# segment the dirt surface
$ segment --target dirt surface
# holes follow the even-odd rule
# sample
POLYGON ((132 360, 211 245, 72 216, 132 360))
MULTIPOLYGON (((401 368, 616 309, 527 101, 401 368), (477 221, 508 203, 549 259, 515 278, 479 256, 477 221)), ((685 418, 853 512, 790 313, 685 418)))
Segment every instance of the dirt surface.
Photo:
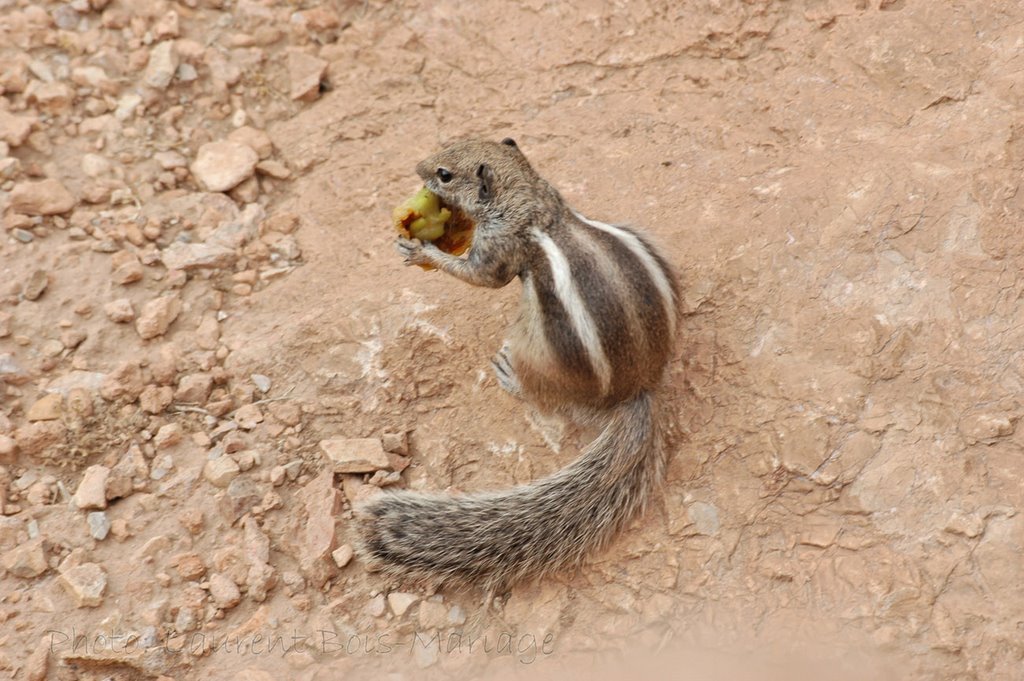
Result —
POLYGON ((0 671, 17 679, 272 679, 563 674, 566 668, 638 675, 649 664, 753 678, 836 677, 963 680, 1024 678, 1022 415, 1024 160, 1024 8, 1016 1, 883 0, 522 3, 82 0, 69 3, 0 1, 0 671), (663 244, 684 280, 686 317, 672 380, 685 433, 662 501, 581 573, 513 589, 480 610, 484 594, 385 581, 351 556, 352 501, 382 485, 474 491, 524 482, 558 469, 579 452, 574 430, 530 414, 501 392, 485 367, 516 311, 518 286, 483 291, 403 264, 391 247, 390 208, 418 188, 413 165, 447 139, 513 136, 538 169, 589 217, 642 225, 663 244), (336 473, 320 441, 371 460, 363 473, 336 473))

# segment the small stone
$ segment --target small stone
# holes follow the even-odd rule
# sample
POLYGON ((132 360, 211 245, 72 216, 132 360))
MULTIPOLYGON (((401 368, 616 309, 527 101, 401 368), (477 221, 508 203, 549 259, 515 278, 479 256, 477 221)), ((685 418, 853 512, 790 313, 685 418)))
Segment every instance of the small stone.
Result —
POLYGON ((110 470, 107 466, 100 465, 94 465, 87 468, 73 497, 76 507, 83 510, 92 509, 104 509, 108 506, 105 489, 110 470))
POLYGON ((104 307, 104 313, 110 320, 116 323, 124 323, 131 322, 135 317, 135 313, 130 300, 126 298, 122 298, 107 303, 104 307))
POLYGON ((1015 429, 1015 420, 1005 413, 991 412, 976 412, 963 417, 959 424, 959 430, 970 443, 991 443, 997 438, 1011 435, 1015 429))
POLYGON ((185 156, 175 151, 162 151, 154 154, 153 159, 165 170, 173 170, 177 168, 183 168, 187 166, 188 162, 185 156))
POLYGON ((174 391, 168 386, 147 385, 139 399, 141 409, 145 412, 151 414, 158 414, 163 412, 173 402, 174 396, 174 391))
POLYGON ((11 574, 22 579, 28 579, 36 577, 49 569, 41 537, 24 543, 4 553, 2 560, 3 567, 11 574))
POLYGON ((81 160, 81 167, 84 174, 91 178, 96 178, 108 174, 111 169, 111 164, 109 160, 104 157, 97 154, 88 153, 84 155, 81 160))
POLYGON ((381 440, 383 448, 386 452, 394 453, 404 456, 408 456, 408 438, 404 431, 399 433, 383 433, 381 440))
POLYGON ((17 443, 15 439, 6 435, 0 435, 0 465, 9 465, 14 463, 17 450, 17 443))
POLYGON ((4 142, 11 147, 17 147, 24 143, 28 137, 37 121, 36 117, 18 116, 10 113, 4 110, 0 110, 0 141, 4 142))
POLYGON ((66 329, 61 333, 60 340, 61 344, 66 348, 72 349, 76 348, 88 338, 88 333, 81 329, 66 329))
POLYGON ((168 40, 158 43, 150 52, 150 56, 143 80, 148 86, 158 89, 166 89, 170 84, 180 61, 174 47, 174 41, 168 40))
POLYGON ((199 148, 196 159, 190 166, 191 172, 202 189, 211 192, 222 192, 230 190, 252 175, 259 160, 258 154, 249 146, 230 141, 217 141, 204 144, 199 148))
POLYGON ((234 264, 238 257, 235 249, 224 245, 201 243, 187 243, 180 241, 175 241, 160 252, 160 258, 166 268, 173 270, 187 271, 199 269, 220 269, 229 267, 234 264))
POLYGON ((210 374, 204 373, 187 374, 182 377, 174 394, 174 398, 177 402, 189 404, 205 404, 208 399, 213 386, 213 378, 210 374))
POLYGON ((320 441, 319 446, 333 464, 335 473, 366 473, 389 467, 389 462, 385 454, 380 440, 374 438, 356 439, 335 438, 320 441))
POLYGON ((27 215, 55 215, 68 212, 74 207, 76 202, 75 198, 62 183, 55 179, 47 179, 39 181, 31 182, 23 182, 15 185, 10 194, 10 210, 27 215))
POLYGON ((260 174, 265 175, 277 179, 288 179, 291 175, 291 171, 282 163, 278 161, 268 159, 258 163, 255 170, 260 174))
POLYGON ((158 450, 172 447, 180 443, 183 438, 183 433, 180 424, 176 423, 170 423, 161 427, 156 434, 153 441, 155 446, 158 450))
POLYGON ((248 126, 242 126, 231 132, 227 140, 248 146, 258 153, 259 159, 267 159, 273 152, 273 145, 270 136, 264 131, 248 126))
POLYGON ((144 305, 136 323, 136 329, 140 337, 144 340, 151 339, 163 335, 171 324, 177 317, 182 307, 181 300, 177 295, 171 294, 150 301, 144 305))
POLYGON ((945 527, 945 531, 955 534, 959 534, 971 538, 977 537, 984 533, 986 527, 986 523, 984 518, 976 514, 970 514, 957 511, 952 514, 945 527))
POLYGON ((63 403, 62 396, 58 393, 52 393, 44 396, 32 404, 27 413, 26 417, 29 422, 56 420, 61 419, 63 403))
POLYGON ((341 505, 340 495, 333 485, 333 471, 327 469, 302 488, 300 495, 304 504, 307 518, 299 550, 299 562, 303 571, 315 586, 320 587, 333 576, 337 566, 328 558, 336 547, 335 540, 335 519, 341 505))
POLYGON ((57 579, 76 603, 76 607, 97 607, 102 604, 102 599, 107 583, 107 576, 103 568, 94 563, 85 563, 64 572, 57 579))
POLYGON ((277 401, 270 402, 267 406, 270 413, 273 417, 287 426, 296 426, 300 424, 302 414, 300 406, 296 402, 290 401, 277 401))
POLYGON ((240 467, 230 456, 222 455, 214 459, 208 460, 204 466, 203 474, 207 481, 216 487, 222 488, 226 488, 230 483, 240 472, 240 467))
POLYGON ((414 594, 401 592, 393 592, 387 595, 388 604, 393 613, 399 617, 403 616, 408 609, 419 600, 418 596, 414 594))
POLYGON ((36 269, 30 276, 24 287, 23 294, 25 300, 34 301, 41 297, 48 286, 49 282, 49 275, 43 270, 36 269))
POLYGON ((12 332, 11 326, 13 317, 12 313, 4 311, 0 311, 0 338, 4 338, 10 336, 12 332))
POLYGON ((87 514, 87 520, 90 530, 90 535, 97 540, 101 541, 106 538, 111 528, 111 523, 104 511, 97 511, 87 514))
POLYGON ((251 430, 264 420, 264 417, 258 406, 252 404, 241 406, 235 413, 233 418, 240 428, 247 430, 251 430))
POLYGON ((450 626, 447 606, 442 602, 428 599, 421 603, 417 614, 420 627, 425 630, 436 629, 444 629, 450 626))
POLYGON ((387 606, 384 595, 382 594, 377 594, 376 596, 372 597, 365 607, 365 611, 371 616, 375 617, 379 617, 383 615, 387 606))
POLYGON ((329 62, 294 49, 289 51, 287 63, 290 86, 290 95, 293 100, 311 101, 316 99, 319 94, 321 81, 329 62))
POLYGON ((247 513, 251 513, 254 507, 263 500, 265 493, 264 488, 249 476, 238 476, 233 479, 227 487, 227 494, 219 500, 219 507, 223 515, 227 517, 232 524, 247 513))
POLYGON ((200 556, 197 553, 191 552, 178 555, 174 559, 175 568, 181 577, 186 580, 193 581, 202 578, 207 569, 200 556))
POLYGON ((142 280, 144 276, 144 269, 142 264, 134 253, 126 250, 122 250, 112 255, 111 260, 112 279, 116 284, 123 285, 127 285, 142 280))
POLYGON ((227 576, 221 573, 216 573, 210 576, 209 584, 210 594, 215 604, 218 608, 226 610, 234 607, 241 601, 241 594, 239 589, 235 582, 227 576))
POLYGON ((261 393, 266 394, 270 391, 272 384, 271 378, 261 374, 252 374, 250 377, 254 384, 261 393))
POLYGON ((332 552, 332 557, 338 568, 343 568, 350 563, 354 556, 354 550, 352 546, 348 544, 343 544, 332 552))

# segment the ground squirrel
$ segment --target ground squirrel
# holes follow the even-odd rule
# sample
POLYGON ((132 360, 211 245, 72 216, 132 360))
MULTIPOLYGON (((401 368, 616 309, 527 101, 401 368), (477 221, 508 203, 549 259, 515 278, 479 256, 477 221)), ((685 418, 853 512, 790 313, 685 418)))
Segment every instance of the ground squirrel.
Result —
POLYGON ((632 229, 593 221, 570 209, 556 189, 537 174, 512 138, 501 142, 467 141, 453 144, 417 165, 416 171, 445 204, 469 215, 477 225, 468 258, 457 258, 428 243, 400 238, 397 245, 407 264, 429 264, 469 284, 499 288, 518 276, 523 284, 520 314, 492 363, 500 386, 542 410, 603 423, 603 431, 572 464, 547 478, 511 489, 456 496, 408 492, 381 494, 362 507, 361 549, 372 565, 394 575, 478 584, 492 590, 525 578, 579 565, 588 553, 607 543, 633 516, 642 511, 663 477, 667 456, 667 412, 656 400, 679 322, 679 286, 672 268, 644 236, 632 229))

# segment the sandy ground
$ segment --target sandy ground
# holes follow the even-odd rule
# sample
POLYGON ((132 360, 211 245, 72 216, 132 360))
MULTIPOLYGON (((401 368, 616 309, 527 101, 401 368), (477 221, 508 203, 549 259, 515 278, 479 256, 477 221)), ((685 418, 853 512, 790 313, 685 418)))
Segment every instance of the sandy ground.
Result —
POLYGON ((568 670, 638 675, 665 670, 720 678, 1024 679, 1024 499, 1022 447, 1024 200, 1018 189, 1024 165, 1024 8, 1016 1, 881 0, 519 3, 96 0, 65 3, 0 0, 0 671, 5 678, 237 680, 566 675, 568 670), (484 370, 515 312, 519 286, 483 291, 403 265, 391 246, 390 208, 418 187, 413 164, 450 138, 511 136, 573 206, 594 218, 642 225, 664 245, 684 280, 686 318, 671 379, 686 434, 657 507, 580 573, 514 588, 479 615, 482 594, 385 581, 345 554, 355 534, 350 502, 383 483, 433 491, 499 488, 555 471, 579 451, 574 432, 523 411, 484 370), (390 450, 381 474, 335 474, 319 442, 355 437, 390 450))

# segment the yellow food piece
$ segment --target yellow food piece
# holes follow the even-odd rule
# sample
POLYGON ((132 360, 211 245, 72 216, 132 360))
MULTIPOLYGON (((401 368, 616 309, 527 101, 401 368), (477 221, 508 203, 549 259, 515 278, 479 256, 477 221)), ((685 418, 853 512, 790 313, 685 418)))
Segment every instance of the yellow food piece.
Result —
POLYGON ((394 209, 393 216, 396 228, 401 232, 408 232, 411 237, 426 241, 435 241, 444 235, 445 226, 451 217, 451 211, 447 208, 441 208, 439 197, 425 187, 394 209))

